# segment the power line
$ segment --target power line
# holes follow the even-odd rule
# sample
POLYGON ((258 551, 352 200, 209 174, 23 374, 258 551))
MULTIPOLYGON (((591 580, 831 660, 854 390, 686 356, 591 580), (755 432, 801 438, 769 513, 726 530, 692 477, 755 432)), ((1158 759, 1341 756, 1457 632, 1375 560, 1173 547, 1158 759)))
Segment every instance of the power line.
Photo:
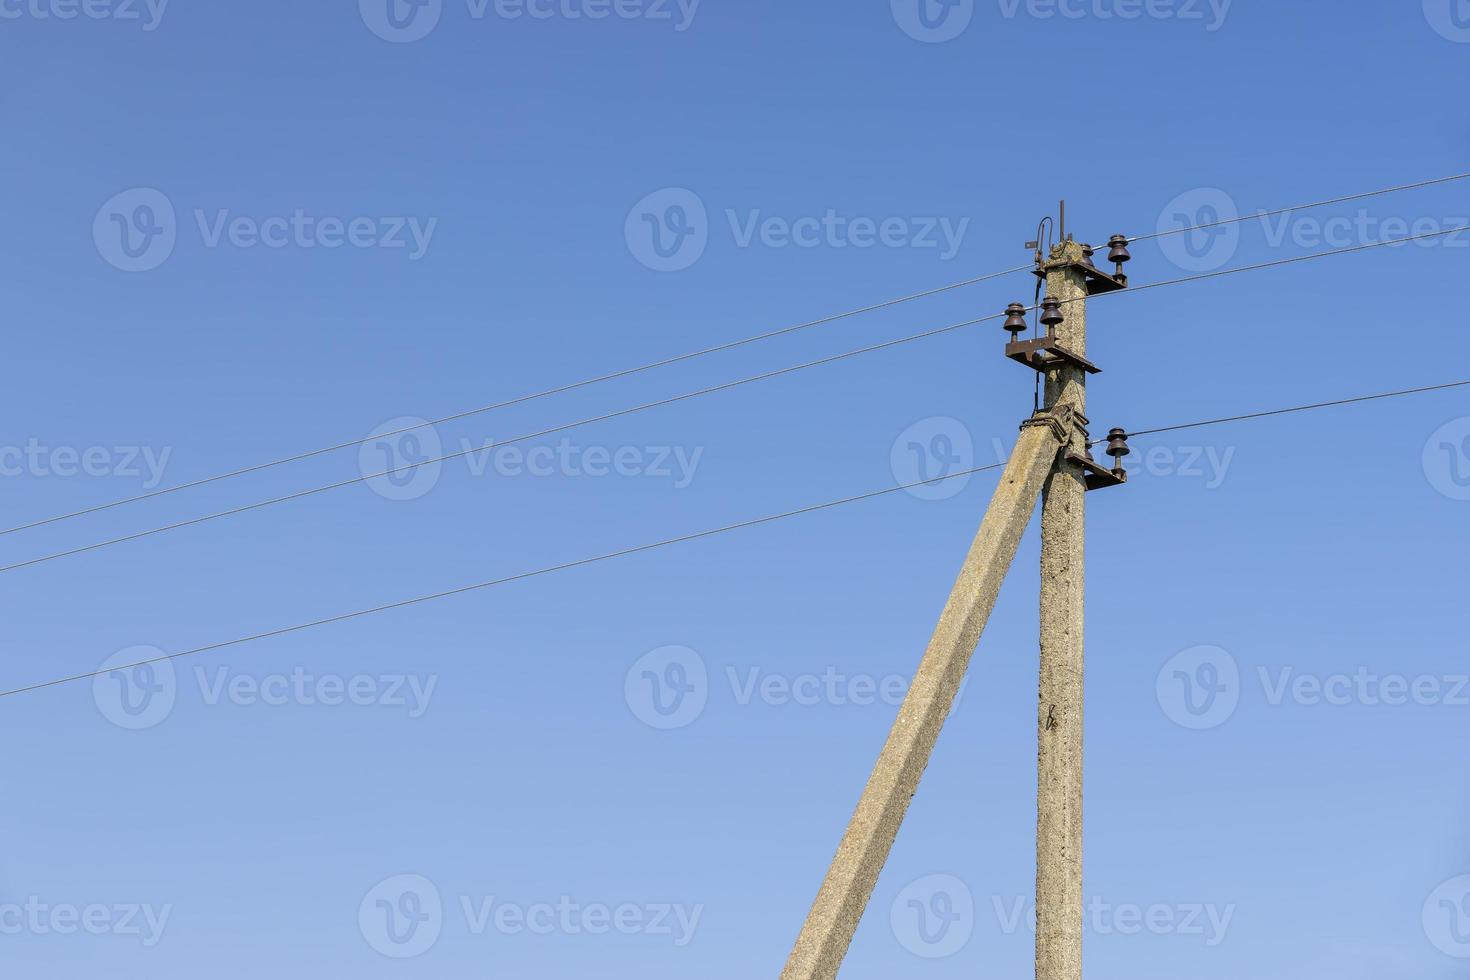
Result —
MULTIPOLYGON (((1250 420, 1386 399, 1469 386, 1470 379, 1441 384, 1361 396, 1331 401, 1219 418, 1156 428, 1127 432, 1129 438, 1192 429, 1239 421, 1250 420)), ((1107 440, 1094 440, 1090 445, 1097 445, 1107 440)))
POLYGON ((617 551, 440 592, 384 604, 370 608, 264 632, 128 664, 75 675, 0 692, 0 698, 28 693, 60 685, 97 677, 115 671, 124 671, 215 651, 263 639, 281 636, 362 617, 598 563, 829 509, 1000 468, 1007 464, 999 463, 966 470, 943 476, 848 497, 617 551))
POLYGON ((1470 178, 1470 172, 1453 175, 1310 203, 1193 225, 1176 229, 1169 229, 1127 239, 1130 244, 1209 228, 1218 227, 1305 210, 1368 199, 1393 193, 1426 187, 1470 178))
POLYGON ((0 567, 0 574, 187 527, 193 526, 384 477, 453 459, 478 455, 510 445, 633 414, 819 366, 954 331, 982 322, 999 319, 1006 314, 998 314, 934 329, 917 334, 718 385, 689 392, 668 398, 510 438, 491 445, 468 449, 354 478, 244 505, 227 510, 0 567))
POLYGON ((1107 293, 1101 295, 1120 295, 1145 291, 1152 289, 1218 278, 1239 273, 1256 271, 1290 265, 1321 258, 1353 253, 1470 231, 1470 224, 1452 228, 1410 236, 1328 250, 1250 265, 1236 267, 1130 287, 1116 293, 1107 293))
MULTIPOLYGON (((804 507, 604 554, 440 592, 379 605, 365 609, 254 634, 120 666, 78 674, 0 692, 0 698, 28 693, 68 683, 94 678, 113 671, 128 670, 220 650, 264 639, 286 635, 384 612, 572 569, 770 523, 997 469, 1007 465, 1002 462, 804 507)), ((1132 437, 1278 415, 1413 394, 1431 392, 1470 385, 1470 380, 1442 384, 1283 409, 1207 420, 1128 433, 1132 437)))
MULTIPOLYGON (((357 440, 348 441, 77 510, 0 530, 2 536, 51 524, 297 462, 423 428, 446 423, 519 405, 706 356, 925 298, 1032 269, 1032 265, 1023 265, 776 330, 540 391, 357 440)), ((1264 212, 1254 215, 1216 221, 1129 238, 1131 243, 1249 220, 1358 200, 1465 179, 1470 172, 1264 212)))
MULTIPOLYGON (((477 455, 509 445, 633 414, 866 354, 888 349, 1002 318, 1007 314, 1001 313, 945 326, 900 338, 656 401, 515 437, 492 445, 469 449, 249 504, 197 518, 162 526, 0 567, 0 574, 276 505, 457 458, 477 455)), ((1311 260, 1373 249, 1470 230, 1470 225, 1451 229, 1297 256, 1130 287, 1126 290, 1102 295, 1123 295, 1289 265, 1311 260)))
POLYGON ((776 330, 540 391, 356 440, 341 443, 207 477, 0 530, 0 536, 39 527, 186 490, 308 459, 412 431, 500 410, 603 383, 630 377, 659 368, 730 350, 903 304, 1032 269, 1031 264, 988 274, 776 330))

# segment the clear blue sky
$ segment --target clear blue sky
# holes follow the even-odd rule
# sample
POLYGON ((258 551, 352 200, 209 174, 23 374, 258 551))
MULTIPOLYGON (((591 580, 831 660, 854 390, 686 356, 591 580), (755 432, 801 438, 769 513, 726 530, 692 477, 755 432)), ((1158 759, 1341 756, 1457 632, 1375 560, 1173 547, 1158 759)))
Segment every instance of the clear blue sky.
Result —
MULTIPOLYGON (((975 3, 599 0, 253 3, 0 0, 5 371, 0 497, 6 527, 436 417, 1024 263, 1038 220, 1066 196, 1070 230, 1094 241, 1470 170, 1470 133, 1458 109, 1470 53, 1466 5, 1180 0, 981 0, 975 3)), ((728 535, 118 675, 4 699, 0 970, 29 978, 759 977, 778 973, 894 714, 895 690, 915 666, 995 480, 988 474, 728 535)), ((1089 978, 1214 980, 1251 973, 1339 980, 1450 980, 1470 957, 1465 570, 1470 534, 1470 395, 1452 392, 1137 440, 1133 485, 1090 499, 1087 893, 1089 978)), ((4 689, 206 644, 845 496, 1003 454, 1031 403, 1031 376, 1003 358, 996 322, 600 424, 484 455, 4 574, 4 689)), ((1470 241, 1461 237, 1101 300, 1090 311, 1094 425, 1138 428, 1463 378, 1470 344, 1454 315, 1470 241)), ((844 978, 1026 976, 1031 964, 1037 544, 1029 535, 842 974, 844 978)), ((0 538, 5 564, 589 417, 1030 302, 1024 275, 278 469, 0 538)), ((1454 184, 1134 248, 1138 284, 1470 222, 1468 185, 1454 184)))

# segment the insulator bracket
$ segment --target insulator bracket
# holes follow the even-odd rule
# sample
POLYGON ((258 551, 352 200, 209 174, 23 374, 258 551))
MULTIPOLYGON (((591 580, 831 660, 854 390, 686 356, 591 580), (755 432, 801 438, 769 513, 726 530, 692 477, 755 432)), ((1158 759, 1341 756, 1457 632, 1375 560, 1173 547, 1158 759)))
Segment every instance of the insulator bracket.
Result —
POLYGON ((1045 280, 1049 272, 1061 269, 1074 269, 1082 274, 1088 297, 1122 290, 1128 287, 1128 278, 1126 274, 1109 274, 1099 269, 1090 261, 1062 264, 1050 262, 1043 267, 1032 271, 1037 277, 1045 280))
POLYGON ((1056 368, 1070 365, 1079 368, 1088 374, 1098 374, 1103 370, 1084 357, 1071 351, 1051 337, 1011 342, 1005 346, 1005 356, 1044 374, 1056 368))
POLYGON ((1087 491, 1091 491, 1124 485, 1128 482, 1127 472, 1120 467, 1116 469, 1109 469, 1083 454, 1069 451, 1066 456, 1067 462, 1083 470, 1087 491))

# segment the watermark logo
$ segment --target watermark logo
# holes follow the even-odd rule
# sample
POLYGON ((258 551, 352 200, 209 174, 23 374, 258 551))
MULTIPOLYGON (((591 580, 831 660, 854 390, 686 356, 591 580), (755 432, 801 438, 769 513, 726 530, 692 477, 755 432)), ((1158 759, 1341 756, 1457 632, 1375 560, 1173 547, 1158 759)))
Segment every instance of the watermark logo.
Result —
MULTIPOLYGON (((699 717, 717 694, 724 698, 727 690, 731 706, 738 708, 764 707, 773 709, 898 707, 906 700, 912 679, 900 674, 879 675, 849 672, 831 664, 820 671, 793 673, 767 670, 759 665, 726 664, 715 674, 696 652, 685 647, 666 647, 640 658, 625 677, 625 700, 635 716, 653 728, 666 729, 685 727, 699 717)), ((950 710, 957 712, 966 694, 969 679, 962 681, 950 710)))
POLYGON ((450 898, 451 914, 435 884, 421 875, 399 875, 381 882, 364 897, 358 911, 360 932, 371 948, 385 956, 401 960, 421 956, 438 942, 446 926, 461 927, 470 937, 499 936, 640 936, 666 939, 676 948, 686 948, 693 940, 705 908, 702 904, 660 902, 638 903, 583 902, 565 894, 551 901, 513 902, 496 895, 459 894, 450 898))
POLYGON ((998 0, 1003 18, 1014 19, 1023 12, 1032 19, 1047 20, 1058 18, 1075 21, 1086 19, 1132 21, 1143 19, 1203 24, 1207 32, 1216 32, 1224 26, 1234 0, 998 0))
POLYGON ((707 210, 701 198, 692 191, 684 188, 667 188, 648 195, 638 202, 628 214, 625 224, 625 240, 632 255, 647 268, 661 272, 674 272, 688 269, 703 256, 709 242, 709 222, 707 210))
POLYGON ((417 417, 399 417, 385 422, 370 433, 359 447, 359 471, 374 492, 387 500, 402 501, 417 499, 428 493, 436 486, 442 471, 442 445, 436 429, 425 420, 417 417))
POLYGON ((1462 417, 1445 424, 1433 433, 1425 444, 1422 457, 1423 469, 1431 486, 1442 495, 1452 500, 1470 501, 1470 417, 1462 417))
POLYGON ((1470 43, 1470 0, 1423 0, 1424 13, 1428 22, 1437 33, 1448 40, 1458 43, 1470 43))
POLYGON ((1324 217, 1292 211, 1277 213, 1264 211, 1243 215, 1230 195, 1219 188, 1196 188, 1179 195, 1160 212, 1157 227, 1161 251, 1175 265, 1188 272, 1212 272, 1224 267, 1237 253, 1244 228, 1259 223, 1266 247, 1277 250, 1288 246, 1313 250, 1340 250, 1357 246, 1412 245, 1421 248, 1470 249, 1470 216, 1378 215, 1363 207, 1352 213, 1324 217))
POLYGON ((155 727, 170 715, 176 702, 178 685, 174 667, 160 648, 149 646, 136 646, 119 651, 101 664, 92 684, 93 701, 105 718, 120 728, 137 731, 155 727))
MULTIPOLYGON (((1156 443, 1145 448, 1137 448, 1122 461, 1131 482, 1146 478, 1191 480, 1197 482, 1206 490, 1213 491, 1221 488, 1226 482, 1236 457, 1238 447, 1206 445, 1172 445, 1156 443)), ((991 445, 994 461, 1003 464, 1010 458, 1014 443, 999 437, 992 437, 991 445)))
POLYGON ((143 489, 152 490, 162 482, 173 448, 169 447, 157 448, 150 446, 50 446, 33 437, 23 445, 0 446, 0 477, 71 478, 81 475, 97 478, 141 479, 143 489))
POLYGON ((393 43, 411 43, 422 39, 430 34, 438 24, 442 14, 443 0, 359 0, 360 13, 365 24, 378 37, 393 43))
POLYGON ((438 226, 439 218, 421 219, 415 216, 356 216, 348 218, 314 215, 299 207, 290 213, 260 217, 234 214, 228 209, 197 209, 193 211, 194 222, 205 249, 217 249, 227 246, 241 250, 266 249, 335 250, 346 247, 362 250, 375 249, 404 252, 409 262, 419 261, 427 254, 438 226))
POLYGON ((423 955, 437 943, 443 929, 443 904, 438 888, 428 879, 419 875, 406 874, 390 878, 378 884, 363 898, 359 906, 358 919, 361 934, 370 947, 383 956, 396 959, 408 959, 423 955))
POLYGON ((1448 956, 1460 959, 1470 959, 1470 875, 1451 879, 1434 890, 1426 901, 1423 910, 1423 925, 1426 936, 1438 950, 1448 956))
POLYGON ((94 21, 111 20, 122 22, 138 21, 145 32, 152 32, 160 26, 170 0, 0 0, 0 20, 17 20, 26 19, 38 21, 56 20, 68 21, 83 17, 94 21))
POLYGON ((1326 675, 1299 672, 1290 665, 1272 670, 1262 666, 1257 668, 1257 675, 1267 704, 1274 708, 1289 703, 1304 707, 1330 706, 1399 707, 1413 705, 1424 707, 1470 707, 1470 674, 1422 675, 1411 677, 1404 674, 1378 674, 1364 665, 1351 674, 1343 672, 1326 675))
POLYGON ((891 0, 892 15, 899 27, 913 39, 927 43, 943 43, 957 38, 969 28, 975 12, 975 0, 891 0))
POLYGON ((492 440, 484 440, 478 445, 468 439, 460 439, 460 453, 466 461, 470 475, 479 478, 491 472, 501 477, 546 479, 558 476, 571 479, 640 478, 664 481, 677 490, 687 489, 693 483, 705 448, 663 445, 582 446, 563 436, 555 445, 544 444, 525 449, 515 441, 499 444, 492 440))
MULTIPOLYGON (((379 425, 359 446, 359 472, 373 490, 385 498, 397 501, 419 499, 437 486, 445 461, 462 460, 471 478, 542 479, 644 479, 660 481, 679 491, 693 485, 705 448, 665 445, 580 445, 565 436, 553 444, 523 445, 530 437, 516 437, 499 444, 493 439, 472 440, 461 436, 456 450, 445 454, 438 433, 431 423, 416 417, 399 417, 379 425)), ((0 448, 0 476, 3 472, 4 450, 0 448)))
POLYGON ((93 936, 112 936, 135 939, 145 948, 155 948, 162 939, 174 907, 170 904, 155 906, 151 904, 125 903, 110 904, 94 903, 83 905, 45 902, 38 896, 32 895, 23 903, 0 903, 0 935, 67 936, 82 934, 93 936))
MULTIPOLYGON (((1216 948, 1225 942, 1237 911, 1236 904, 1197 903, 1165 904, 1114 903, 1095 896, 1087 901, 1085 927, 1092 935, 1130 937, 1139 935, 1192 937, 1203 939, 1206 948, 1216 948)), ((992 896, 991 900, 1000 932, 1006 935, 1019 934, 1023 929, 1035 934, 1037 928, 1036 904, 1032 898, 1014 897, 1008 901, 999 896, 992 896)))
POLYGON ((1194 272, 1214 271, 1222 267, 1235 256, 1240 240, 1239 213, 1232 196, 1218 188, 1197 188, 1178 195, 1165 206, 1159 216, 1155 230, 1161 235, 1160 246, 1166 257, 1181 269, 1194 272))
POLYGON ((702 715, 708 702, 710 688, 707 667, 702 657, 694 650, 681 646, 666 646, 647 653, 632 665, 625 677, 624 693, 626 702, 635 717, 651 727, 661 730, 673 730, 687 727, 702 715))
POLYGON ((939 874, 918 879, 903 889, 894 900, 890 912, 890 922, 895 939, 910 953, 926 959, 944 958, 958 953, 969 943, 975 928, 975 907, 973 894, 965 883, 955 876, 939 874))
POLYGON ((524 903, 500 901, 496 896, 465 896, 459 898, 468 931, 475 937, 492 932, 505 936, 532 935, 604 936, 613 933, 625 936, 666 937, 675 948, 686 948, 692 941, 705 908, 702 904, 690 905, 679 903, 630 903, 580 902, 565 894, 555 900, 524 903))
MULTIPOLYGON (((227 208, 208 210, 196 207, 192 212, 193 228, 205 249, 335 250, 347 247, 360 250, 402 251, 409 261, 418 261, 427 254, 440 219, 411 216, 366 216, 342 217, 312 214, 300 207, 289 213, 260 217, 237 214, 227 208)), ((161 266, 173 253, 182 232, 173 203, 165 194, 153 188, 136 188, 116 195, 103 205, 93 220, 93 241, 100 255, 113 266, 125 272, 148 272, 161 266)))
POLYGON ((908 427, 893 442, 890 453, 890 468, 895 481, 906 488, 906 492, 919 499, 932 501, 952 498, 962 492, 968 484, 970 477, 953 475, 974 468, 975 453, 972 435, 962 422, 952 417, 937 416, 921 420, 908 427))
POLYGON ((93 236, 98 252, 108 263, 125 272, 144 272, 159 268, 172 254, 177 242, 177 219, 173 204, 165 194, 153 188, 134 188, 115 195, 100 208, 94 219, 93 236))
POLYGON ((1170 659, 1158 673, 1156 684, 1157 699, 1166 716, 1180 726, 1195 730, 1213 729, 1225 724, 1237 710, 1241 696, 1241 681, 1239 665, 1230 653, 1217 646, 1198 646, 1180 652, 1170 659))
MULTIPOLYGON (((189 676, 204 707, 227 705, 244 708, 321 707, 376 708, 399 712, 412 721, 426 715, 438 684, 438 675, 388 674, 343 676, 338 674, 311 672, 302 667, 261 675, 239 672, 227 666, 195 666, 189 676)), ((134 730, 156 727, 171 716, 180 698, 189 688, 157 647, 133 647, 110 657, 93 680, 93 700, 106 719, 119 727, 134 730)))
MULTIPOLYGON (((845 214, 831 207, 818 214, 793 216, 772 215, 760 209, 724 209, 720 232, 727 233, 736 249, 870 249, 875 248, 927 250, 937 252, 940 261, 952 261, 960 252, 972 220, 966 218, 890 215, 879 217, 845 214)), ((682 271, 694 265, 704 254, 716 230, 703 199, 685 188, 669 188, 644 197, 626 216, 624 232, 629 252, 645 267, 662 272, 682 271)))
POLYGON ((702 0, 467 0, 470 16, 476 21, 484 19, 492 5, 496 17, 512 21, 524 18, 540 21, 562 20, 569 21, 591 20, 597 21, 615 17, 624 21, 642 20, 654 23, 671 23, 676 34, 688 31, 692 25, 702 0))
POLYGON ((1231 718, 1247 693, 1261 696, 1262 704, 1273 709, 1288 706, 1310 709, 1361 707, 1373 709, 1415 707, 1470 708, 1470 674, 1428 674, 1380 673, 1365 665, 1355 670, 1321 674, 1298 670, 1295 666, 1255 666, 1255 685, 1248 686, 1236 660, 1221 648, 1204 646, 1188 649, 1170 660, 1157 677, 1158 700, 1167 717, 1186 728, 1201 730, 1218 728, 1231 718))
POLYGON ((1185 445, 1173 446, 1157 444, 1135 452, 1122 460, 1131 480, 1139 477, 1160 478, 1174 478, 1198 481, 1206 490, 1215 491, 1224 485, 1238 448, 1231 446, 1224 447, 1197 445, 1185 445))
POLYGON ((845 215, 829 207, 820 215, 808 215, 792 218, 766 214, 758 208, 740 213, 735 209, 725 209, 725 217, 734 243, 740 250, 758 246, 773 249, 797 248, 862 249, 874 248, 936 250, 940 261, 950 261, 958 255, 971 222, 969 218, 889 215, 881 218, 845 215))
MULTIPOLYGON (((702 0, 464 0, 465 12, 472 23, 482 22, 491 16, 504 21, 602 21, 611 18, 671 24, 677 34, 691 29, 702 0)), ((443 0, 359 0, 360 13, 365 24, 378 37, 393 43, 412 43, 427 37, 439 25, 443 12, 443 0)))

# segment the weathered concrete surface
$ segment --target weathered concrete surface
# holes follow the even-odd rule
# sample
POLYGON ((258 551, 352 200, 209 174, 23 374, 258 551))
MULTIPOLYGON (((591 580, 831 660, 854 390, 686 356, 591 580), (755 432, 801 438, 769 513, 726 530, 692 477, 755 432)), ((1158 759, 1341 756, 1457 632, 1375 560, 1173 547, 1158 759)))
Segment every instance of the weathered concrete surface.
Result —
POLYGON ((1043 423, 1024 427, 886 743, 783 973, 782 980, 829 980, 837 974, 937 740, 1026 527, 1034 513, 1041 488, 1055 464, 1064 436, 1072 426, 1043 423))
MULTIPOLYGON (((1037 915, 1036 980, 1081 980, 1083 933, 1083 830, 1085 481, 1081 471, 1060 461, 1044 489, 1042 511, 1040 673, 1038 735, 1037 915)), ((1084 277, 1071 266, 1084 258, 1080 244, 1071 241, 1057 246, 1048 265, 1048 292, 1061 300, 1065 322, 1056 329, 1060 343, 1086 357, 1086 293, 1084 277)), ((1086 418, 1086 375, 1080 368, 1066 367, 1048 374, 1045 407, 1065 406, 1086 418)), ((1086 435, 1077 428, 1070 444, 1075 451, 1085 451, 1086 435)))

